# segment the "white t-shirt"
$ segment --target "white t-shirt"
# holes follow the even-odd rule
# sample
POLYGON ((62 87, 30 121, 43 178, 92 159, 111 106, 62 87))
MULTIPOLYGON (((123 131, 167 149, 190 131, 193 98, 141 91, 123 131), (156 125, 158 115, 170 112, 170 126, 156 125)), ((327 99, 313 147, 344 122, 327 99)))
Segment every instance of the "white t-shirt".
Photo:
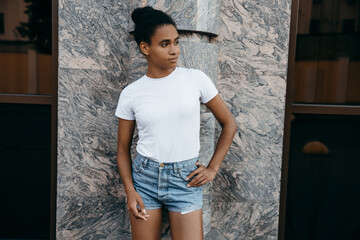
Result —
POLYGON ((115 115, 120 118, 130 120, 136 120, 139 138, 135 149, 142 155, 159 162, 176 162, 190 159, 198 156, 200 148, 200 103, 206 103, 217 95, 218 91, 209 77, 200 70, 176 67, 174 71, 167 76, 162 78, 150 78, 145 75, 124 88, 120 95, 115 115))

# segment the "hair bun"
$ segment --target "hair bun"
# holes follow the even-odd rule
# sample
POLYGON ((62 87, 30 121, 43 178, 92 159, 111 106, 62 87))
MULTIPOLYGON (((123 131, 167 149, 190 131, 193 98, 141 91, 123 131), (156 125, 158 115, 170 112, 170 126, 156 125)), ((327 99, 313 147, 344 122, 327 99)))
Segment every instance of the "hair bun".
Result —
POLYGON ((131 17, 134 23, 137 24, 143 16, 150 12, 154 11, 155 9, 149 6, 148 6, 141 8, 137 8, 132 12, 131 17))

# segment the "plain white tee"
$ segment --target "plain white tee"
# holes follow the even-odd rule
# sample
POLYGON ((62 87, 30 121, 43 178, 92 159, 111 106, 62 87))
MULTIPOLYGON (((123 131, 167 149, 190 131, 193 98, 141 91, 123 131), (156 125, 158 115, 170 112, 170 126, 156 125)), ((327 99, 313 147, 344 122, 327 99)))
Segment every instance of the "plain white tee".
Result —
POLYGON ((219 93, 214 84, 208 76, 200 70, 176 67, 174 71, 167 76, 162 78, 151 78, 145 75, 124 88, 120 95, 115 115, 120 118, 128 120, 136 120, 139 138, 135 149, 142 155, 159 162, 176 162, 190 159, 198 156, 200 149, 200 103, 207 103, 219 93))

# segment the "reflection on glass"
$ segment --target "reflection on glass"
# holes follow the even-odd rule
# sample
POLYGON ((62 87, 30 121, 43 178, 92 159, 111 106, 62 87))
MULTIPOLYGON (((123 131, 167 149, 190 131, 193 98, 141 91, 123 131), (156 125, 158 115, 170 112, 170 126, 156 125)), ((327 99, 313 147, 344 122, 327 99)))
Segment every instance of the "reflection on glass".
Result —
POLYGON ((51 68, 51 0, 0 0, 0 93, 23 94, 45 94, 49 95, 52 93, 51 68))
POLYGON ((353 105, 360 105, 360 25, 359 21, 360 5, 360 0, 300 0, 299 3, 295 65, 294 96, 294 102, 299 103, 344 104, 353 105))
POLYGON ((50 198, 51 156, 51 111, 52 107, 50 105, 26 104, 0 103, 0 184, 0 239, 25 240, 32 240, 49 239, 50 198))
POLYGON ((360 137, 360 116, 315 114, 294 114, 291 127, 286 208, 285 240, 317 240, 321 239, 332 240, 346 239, 351 240, 360 239, 360 203, 360 193, 359 189, 360 181, 359 171, 360 167, 360 137))

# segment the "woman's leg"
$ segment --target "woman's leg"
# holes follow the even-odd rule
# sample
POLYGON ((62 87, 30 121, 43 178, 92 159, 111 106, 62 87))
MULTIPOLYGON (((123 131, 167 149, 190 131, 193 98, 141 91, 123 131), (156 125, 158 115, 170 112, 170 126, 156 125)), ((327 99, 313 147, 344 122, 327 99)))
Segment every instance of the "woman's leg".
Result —
POLYGON ((171 233, 172 237, 173 240, 202 240, 203 238, 203 229, 202 214, 202 210, 200 209, 190 212, 191 213, 182 214, 179 212, 175 212, 169 211, 169 216, 171 233))
POLYGON ((150 216, 147 221, 141 220, 142 219, 137 219, 131 214, 130 213, 130 218, 131 228, 133 240, 159 240, 161 236, 161 231, 162 213, 162 209, 160 208, 161 209, 147 210, 146 209, 146 213, 150 216))

